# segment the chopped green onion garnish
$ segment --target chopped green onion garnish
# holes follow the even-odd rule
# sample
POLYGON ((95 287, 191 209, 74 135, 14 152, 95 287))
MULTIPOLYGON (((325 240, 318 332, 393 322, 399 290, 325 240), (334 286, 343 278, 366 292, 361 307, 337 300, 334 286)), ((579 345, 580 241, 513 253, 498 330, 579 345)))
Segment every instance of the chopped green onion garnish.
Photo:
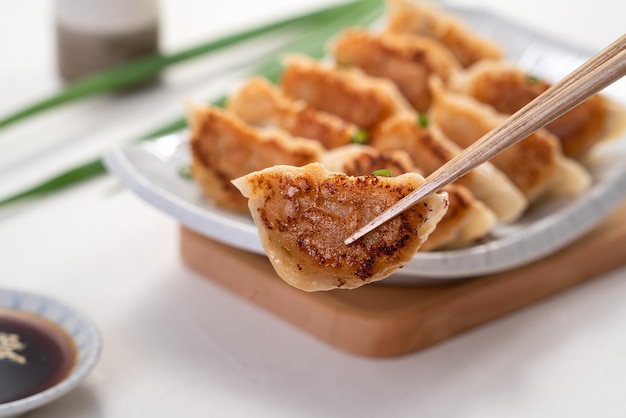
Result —
POLYGON ((425 128, 427 127, 429 123, 428 116, 424 113, 418 113, 418 120, 419 124, 421 127, 425 128))
POLYGON ((371 173, 375 176, 379 176, 392 177, 392 175, 389 169, 381 169, 373 172, 371 173))
POLYGON ((369 137, 368 132, 362 129, 359 129, 356 134, 352 137, 350 142, 354 144, 361 144, 363 145, 368 143, 369 137))
POLYGON ((527 84, 528 83, 532 85, 532 84, 536 84, 540 82, 540 79, 536 76, 529 74, 527 74, 526 77, 527 84))
POLYGON ((178 174, 183 178, 189 180, 193 179, 193 174, 191 166, 187 165, 183 166, 180 166, 178 170, 178 174))

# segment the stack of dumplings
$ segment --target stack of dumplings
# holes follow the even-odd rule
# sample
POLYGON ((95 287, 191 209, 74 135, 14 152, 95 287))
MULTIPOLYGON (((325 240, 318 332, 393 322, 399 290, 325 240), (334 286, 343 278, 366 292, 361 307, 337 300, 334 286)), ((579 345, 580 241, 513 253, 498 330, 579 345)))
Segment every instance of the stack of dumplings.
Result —
POLYGON ((281 79, 275 84, 261 77, 252 77, 231 94, 224 109, 198 105, 189 105, 193 175, 206 197, 215 205, 252 216, 258 228, 262 244, 280 278, 304 291, 351 289, 383 279, 408 262, 417 251, 433 251, 468 246, 488 237, 496 225, 516 222, 534 201, 556 195, 581 193, 590 186, 590 176, 580 161, 613 127, 617 112, 612 102, 599 94, 420 203, 401 216, 347 246, 342 240, 424 182, 425 178, 550 86, 507 61, 498 43, 474 33, 457 18, 427 3, 407 0, 390 0, 383 30, 346 28, 329 47, 329 59, 322 61, 299 55, 286 57, 281 79))

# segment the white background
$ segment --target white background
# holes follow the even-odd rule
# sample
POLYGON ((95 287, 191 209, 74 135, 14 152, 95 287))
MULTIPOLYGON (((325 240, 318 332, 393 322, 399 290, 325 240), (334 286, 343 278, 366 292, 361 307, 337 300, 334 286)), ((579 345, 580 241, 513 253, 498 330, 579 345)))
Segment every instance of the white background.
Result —
MULTIPOLYGON (((178 258, 178 224, 119 186, 115 178, 105 177, 51 197, 0 210, 0 286, 42 292, 67 302, 88 314, 99 326, 106 346, 97 368, 75 392, 27 416, 35 418, 52 417, 538 417, 626 417, 626 302, 626 268, 415 354, 393 359, 364 359, 334 349, 187 270, 178 258)), ((104 96, 76 104, 0 132, 0 197, 72 164, 97 155, 111 145, 140 135, 182 114, 181 97, 207 100, 222 93, 228 84, 221 77, 229 63, 227 55, 213 60, 202 60, 169 72, 161 88, 135 95, 104 96)), ((61 88, 55 68, 53 4, 48 0, 0 0, 0 115, 61 88)), ((449 3, 488 9, 542 32, 594 51, 623 34, 626 3, 604 0, 583 2, 526 0, 517 2, 457 0, 449 3)), ((211 2, 162 0, 163 48, 170 51, 253 24, 331 2, 327 1, 245 1, 211 2)))

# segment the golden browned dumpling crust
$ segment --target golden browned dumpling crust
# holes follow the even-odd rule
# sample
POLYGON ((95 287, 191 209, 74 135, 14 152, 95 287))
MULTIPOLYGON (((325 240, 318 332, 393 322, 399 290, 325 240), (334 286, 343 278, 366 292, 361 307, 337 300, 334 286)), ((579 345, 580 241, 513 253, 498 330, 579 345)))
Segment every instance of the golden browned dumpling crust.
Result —
POLYGON ((308 291, 356 288, 368 283, 383 279, 408 262, 433 230, 445 212, 447 205, 445 196, 434 194, 350 245, 344 245, 344 239, 393 204, 423 184, 423 178, 415 173, 394 177, 365 176, 353 177, 328 171, 319 162, 302 167, 277 166, 247 175, 232 181, 249 200, 250 211, 258 227, 262 245, 279 276, 293 286, 308 291))
MULTIPOLYGON (((439 127, 431 119, 426 126, 422 126, 416 115, 404 114, 399 114, 388 119, 377 127, 371 134, 369 144, 376 149, 386 152, 393 150, 403 150, 410 156, 415 166, 421 169, 423 175, 428 176, 461 152, 462 148, 445 136, 439 127)), ((519 218, 527 206, 527 200, 520 190, 499 170, 490 163, 484 163, 456 181, 456 183, 467 187, 475 197, 487 205, 496 215, 501 222, 511 222, 519 218)))
MULTIPOLYGON (((403 150, 410 155, 415 165, 424 171, 424 175, 429 175, 458 154, 458 146, 446 138, 439 128, 430 121, 427 126, 420 125, 417 115, 403 114, 389 118, 372 132, 368 144, 381 151, 398 150, 403 150)), ((472 171, 465 176, 472 177, 472 171)), ((463 177, 459 181, 464 182, 463 177)))
POLYGON ((329 66, 303 56, 292 57, 287 61, 285 70, 281 77, 280 86, 287 95, 295 99, 303 100, 316 109, 333 114, 357 126, 362 129, 369 130, 390 116, 399 112, 411 110, 411 106, 402 95, 391 81, 384 79, 369 76, 357 68, 337 68, 329 66))
POLYGON ((493 229, 497 222, 497 216, 484 203, 476 199, 469 189, 459 184, 449 184, 442 189, 448 194, 448 210, 435 229, 419 250, 420 252, 463 247, 472 244, 488 235, 493 229))
POLYGON ((389 21, 387 30, 391 32, 418 35, 430 37, 439 42, 451 50, 461 64, 465 67, 484 59, 498 59, 502 57, 503 53, 499 45, 492 41, 479 35, 467 27, 457 18, 440 10, 435 6, 422 1, 408 0, 389 0, 389 21))
MULTIPOLYGON (((499 112, 506 114, 513 114, 549 88, 551 84, 530 75, 510 63, 499 61, 489 61, 476 64, 456 79, 453 89, 470 95, 483 103, 491 105, 499 112)), ((546 129, 557 136, 561 142, 563 151, 566 156, 576 158, 581 157, 612 130, 611 126, 614 119, 613 111, 614 105, 608 99, 601 95, 595 95, 547 125, 546 129)))
POLYGON ((410 157, 406 152, 399 149, 386 151, 380 151, 370 146, 354 144, 350 144, 324 153, 322 160, 323 165, 331 171, 344 173, 350 176, 362 176, 374 173, 379 170, 389 170, 390 176, 398 176, 405 173, 414 172, 423 174, 413 163, 410 157))
POLYGON ((319 160, 324 149, 314 140, 290 138, 278 133, 262 133, 245 124, 228 112, 214 107, 196 107, 191 109, 190 115, 192 130, 192 134, 190 143, 192 156, 192 172, 203 191, 217 205, 239 212, 248 213, 247 201, 231 183, 231 180, 253 171, 280 164, 303 165, 319 160))
MULTIPOLYGON (((491 162, 505 174, 524 194, 530 200, 535 199, 550 189, 555 177, 559 174, 559 162, 563 155, 558 139, 543 128, 494 157, 491 162)), ((481 103, 469 96, 447 91, 441 86, 437 86, 435 90, 433 105, 429 113, 433 122, 440 126, 445 135, 462 148, 466 148, 488 132, 504 122, 506 116, 497 112, 493 108, 481 103)))
POLYGON ((409 36, 391 33, 376 34, 363 30, 351 30, 343 33, 334 44, 332 49, 335 59, 340 65, 355 66, 360 68, 369 75, 386 78, 394 82, 398 87, 400 91, 416 110, 423 112, 430 106, 431 98, 428 86, 428 78, 434 73, 446 82, 454 72, 460 70, 461 66, 451 52, 439 43, 428 38, 419 36, 409 36))
MULTIPOLYGON (((481 202, 477 200, 469 190, 460 184, 449 184, 442 189, 448 194, 448 208, 445 214, 435 229, 421 247, 419 251, 429 251, 449 247, 458 247, 475 241, 487 235, 496 224, 496 215, 481 202)), ((348 145, 324 154, 323 164, 332 171, 338 171, 353 176, 360 176, 370 174, 377 170, 388 169, 394 177, 404 173, 418 171, 407 153, 401 150, 379 151, 369 146, 355 145, 348 145)))
POLYGON ((234 93, 228 100, 227 108, 247 123, 260 127, 273 126, 284 130, 295 136, 318 140, 326 149, 331 149, 348 144, 357 135, 359 128, 355 125, 326 112, 318 111, 301 100, 295 100, 285 95, 282 91, 265 79, 258 77, 254 77, 234 93))

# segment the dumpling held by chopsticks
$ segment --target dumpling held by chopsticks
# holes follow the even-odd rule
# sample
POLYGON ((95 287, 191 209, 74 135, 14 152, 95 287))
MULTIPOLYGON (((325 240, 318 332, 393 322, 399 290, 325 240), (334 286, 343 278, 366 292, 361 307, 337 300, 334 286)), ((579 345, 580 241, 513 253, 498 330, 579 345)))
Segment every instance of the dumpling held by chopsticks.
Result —
POLYGON ((337 288, 351 289, 385 278, 408 262, 412 258, 446 212, 447 204, 446 194, 434 194, 350 245, 344 244, 344 239, 422 184, 425 180, 418 173, 408 173, 394 178, 371 175, 354 177, 329 171, 320 163, 313 163, 303 167, 275 166, 236 179, 232 182, 249 200, 250 211, 259 231, 261 242, 274 268, 280 277, 291 285, 306 291, 328 290, 337 288))

